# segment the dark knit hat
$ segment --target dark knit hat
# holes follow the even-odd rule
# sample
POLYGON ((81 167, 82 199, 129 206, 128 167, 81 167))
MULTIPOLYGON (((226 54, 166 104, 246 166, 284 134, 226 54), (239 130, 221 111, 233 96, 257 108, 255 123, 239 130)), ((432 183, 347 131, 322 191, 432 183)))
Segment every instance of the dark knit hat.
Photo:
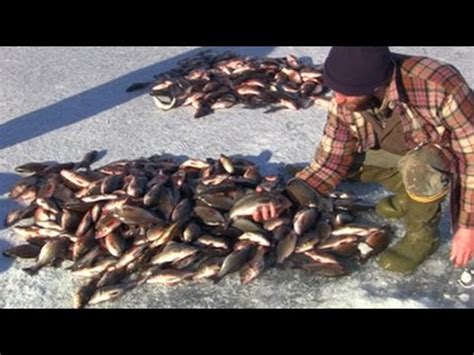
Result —
POLYGON ((394 62, 391 57, 390 51, 388 47, 332 47, 328 56, 325 62, 323 76, 324 84, 333 90, 342 94, 350 96, 354 96, 371 95, 376 87, 384 86, 390 81, 394 66, 394 62))

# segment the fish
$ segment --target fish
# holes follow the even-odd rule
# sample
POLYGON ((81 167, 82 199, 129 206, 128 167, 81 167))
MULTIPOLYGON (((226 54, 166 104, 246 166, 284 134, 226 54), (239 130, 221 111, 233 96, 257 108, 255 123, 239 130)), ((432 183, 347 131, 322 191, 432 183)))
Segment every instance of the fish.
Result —
POLYGON ((85 306, 89 301, 96 291, 97 287, 97 284, 98 280, 96 279, 91 279, 86 283, 81 286, 76 292, 73 297, 73 308, 78 309, 85 307, 85 306))
POLYGON ((201 227, 197 224, 193 222, 190 222, 183 231, 180 236, 182 241, 188 243, 190 243, 197 239, 202 233, 201 227))
POLYGON ((203 261, 198 267, 194 273, 192 277, 192 281, 199 281, 205 279, 210 279, 212 280, 216 278, 220 270, 223 259, 220 257, 213 257, 215 258, 210 258, 203 261))
MULTIPOLYGON (((25 271, 33 275, 46 266, 60 267, 66 261, 64 269, 79 279, 86 279, 73 296, 72 305, 79 308, 111 300, 147 282, 168 285, 189 281, 209 280, 216 283, 226 276, 239 272, 240 283, 247 286, 269 268, 302 269, 321 276, 333 277, 351 274, 347 262, 354 260, 361 264, 387 247, 390 240, 387 226, 353 223, 360 207, 368 204, 352 195, 336 192, 323 196, 303 189, 301 184, 286 186, 286 174, 261 176, 257 165, 248 159, 222 154, 215 158, 198 159, 178 157, 164 153, 141 158, 118 160, 93 170, 90 165, 98 158, 91 154, 86 163, 54 163, 33 173, 34 166, 23 170, 27 175, 9 189, 11 197, 29 205, 7 214, 6 223, 19 238, 25 238, 26 243, 3 251, 5 256, 36 260, 25 271), (277 205, 279 216, 269 221, 253 221, 252 216, 256 209, 269 204, 277 205)), ((206 77, 208 70, 201 71, 200 84, 187 80, 177 81, 175 77, 166 78, 174 83, 164 92, 155 94, 161 100, 162 95, 174 95, 180 103, 194 91, 193 85, 199 85, 201 90, 210 82, 217 82, 207 86, 202 105, 210 105, 218 99, 215 92, 225 85, 247 85, 262 89, 263 96, 244 95, 247 104, 254 107, 268 99, 265 95, 266 90, 296 89, 296 84, 283 72, 277 87, 272 87, 273 76, 282 71, 280 65, 299 71, 305 70, 305 65, 298 70, 287 63, 287 57, 266 64, 273 72, 271 79, 260 72, 256 77, 251 66, 238 67, 239 60, 225 67, 229 77, 225 80, 217 76, 206 77)), ((282 98, 296 99, 300 92, 275 95, 272 99, 275 105, 282 98)), ((303 83, 317 84, 315 79, 301 77, 303 83)))
POLYGON ((224 260, 222 264, 218 274, 216 276, 216 282, 226 275, 240 270, 245 263, 250 259, 255 248, 250 245, 242 249, 235 251, 229 254, 224 260))
POLYGON ((203 195, 199 195, 197 198, 201 201, 205 203, 208 207, 214 208, 220 210, 226 211, 230 211, 234 205, 234 200, 226 196, 220 196, 216 194, 205 194, 203 195))
POLYGON ((301 238, 297 238, 297 243, 294 252, 297 253, 301 253, 312 250, 321 240, 321 234, 316 230, 305 233, 301 238))
POLYGON ((90 228, 82 237, 78 238, 76 242, 74 243, 72 251, 73 255, 73 261, 76 261, 86 254, 93 248, 97 245, 97 242, 95 236, 94 229, 90 228))
POLYGON ((189 271, 180 270, 166 269, 162 269, 164 270, 159 270, 152 275, 147 279, 146 283, 151 284, 155 284, 174 285, 192 277, 193 273, 189 271))
POLYGON ((262 234, 260 233, 250 232, 246 232, 241 235, 240 234, 239 240, 247 240, 257 244, 264 247, 270 247, 271 245, 270 241, 262 234))
POLYGON ((3 255, 9 257, 19 258, 23 258, 27 259, 36 258, 39 254, 41 249, 42 248, 38 246, 33 244, 22 244, 24 245, 19 245, 3 251, 3 255))
POLYGON ((93 305, 118 298, 122 296, 126 291, 130 289, 130 284, 118 284, 116 285, 112 285, 106 286, 96 289, 94 293, 91 297, 88 302, 89 305, 93 305))
POLYGON ((246 285, 258 277, 262 273, 265 268, 265 255, 268 250, 265 246, 260 246, 255 253, 255 254, 244 267, 240 271, 240 281, 242 285, 246 285))
POLYGON ((283 211, 288 208, 291 207, 291 203, 284 196, 280 196, 264 192, 259 193, 251 193, 243 197, 235 203, 233 207, 229 213, 229 217, 231 220, 235 219, 239 217, 252 216, 254 212, 263 206, 267 206, 270 204, 274 204, 278 210, 283 211))
POLYGON ((116 269, 121 268, 125 266, 140 256, 144 252, 147 247, 148 249, 148 244, 144 244, 142 245, 134 246, 130 249, 125 252, 118 260, 114 266, 113 268, 116 269))
POLYGON ((318 263, 307 263, 302 265, 301 268, 309 271, 316 274, 327 277, 339 277, 348 275, 348 271, 345 267, 338 263, 318 263))
POLYGON ((333 230, 331 234, 334 236, 347 235, 356 235, 362 237, 368 236, 370 234, 379 230, 381 228, 368 225, 358 224, 348 224, 340 228, 333 230))
POLYGON ((276 249, 277 257, 277 263, 280 264, 284 262, 295 250, 298 236, 297 235, 294 231, 292 231, 289 233, 279 241, 278 241, 276 249))
POLYGON ((37 206, 33 204, 22 208, 15 209, 8 212, 6 217, 5 218, 4 225, 5 227, 9 227, 15 224, 24 219, 25 219, 29 218, 33 216, 38 207, 39 206, 37 206))
POLYGON ((115 232, 111 232, 111 233, 107 235, 104 239, 105 247, 109 254, 113 256, 118 258, 125 252, 126 248, 126 244, 122 237, 117 233, 115 232))
POLYGON ((318 216, 318 211, 314 208, 306 208, 299 211, 295 216, 293 220, 293 227, 296 234, 300 236, 312 228, 316 223, 318 216))
POLYGON ((34 275, 42 268, 48 265, 51 265, 55 262, 65 257, 67 249, 70 243, 68 238, 59 238, 48 241, 42 248, 37 258, 35 265, 22 269, 30 275, 34 275))
POLYGON ((120 282, 125 278, 126 274, 126 269, 124 268, 116 268, 106 272, 102 274, 102 276, 97 280, 95 285, 97 289, 98 288, 108 286, 116 284, 120 282))
POLYGON ((44 170, 50 166, 51 166, 51 164, 38 162, 31 162, 29 163, 23 164, 18 166, 14 168, 15 172, 17 172, 21 174, 36 174, 44 170))
POLYGON ((194 213, 200 218, 203 223, 209 226, 220 226, 225 225, 226 221, 222 215, 221 213, 214 209, 209 207, 200 206, 196 206, 194 209, 194 213))
POLYGON ((167 245, 162 251, 153 257, 150 262, 153 265, 160 265, 166 263, 175 262, 179 260, 183 259, 198 252, 198 249, 190 245, 185 244, 181 243, 173 243, 167 245))
POLYGON ((227 249, 229 248, 229 244, 225 239, 213 236, 213 235, 204 234, 198 238, 197 239, 194 244, 203 246, 216 248, 227 249))

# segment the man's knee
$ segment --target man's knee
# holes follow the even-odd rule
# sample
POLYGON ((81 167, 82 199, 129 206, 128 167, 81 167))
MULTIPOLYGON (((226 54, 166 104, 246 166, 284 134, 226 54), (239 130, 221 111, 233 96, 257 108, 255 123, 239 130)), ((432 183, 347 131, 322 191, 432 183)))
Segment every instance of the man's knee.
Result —
POLYGON ((415 201, 423 203, 427 203, 441 200, 448 192, 451 178, 447 164, 443 159, 438 148, 432 145, 428 145, 419 149, 410 151, 400 161, 398 166, 407 194, 415 201))

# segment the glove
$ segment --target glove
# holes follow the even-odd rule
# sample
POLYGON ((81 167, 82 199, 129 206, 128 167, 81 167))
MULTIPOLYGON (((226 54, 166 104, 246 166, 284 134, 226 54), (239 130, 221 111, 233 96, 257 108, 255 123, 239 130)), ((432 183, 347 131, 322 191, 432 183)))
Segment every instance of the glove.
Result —
POLYGON ((304 181, 298 178, 294 178, 289 181, 284 191, 292 201, 294 203, 299 205, 299 207, 303 207, 308 206, 312 204, 319 206, 321 201, 321 197, 319 193, 315 189, 311 187, 304 181))

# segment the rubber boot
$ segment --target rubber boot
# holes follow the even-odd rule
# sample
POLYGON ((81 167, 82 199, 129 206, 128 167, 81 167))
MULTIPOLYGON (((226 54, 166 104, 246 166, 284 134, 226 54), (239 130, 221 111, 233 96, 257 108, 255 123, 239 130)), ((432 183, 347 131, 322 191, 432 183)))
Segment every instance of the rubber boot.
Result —
POLYGON ((406 229, 406 234, 396 245, 388 249, 382 253, 378 261, 379 265, 386 270, 403 273, 411 273, 431 255, 437 248, 439 244, 439 232, 438 228, 441 214, 441 201, 430 203, 419 203, 409 199, 408 207, 404 218, 406 229))
POLYGON ((404 217, 406 213, 407 209, 406 203, 406 199, 398 195, 393 195, 385 198, 379 201, 376 205, 376 212, 380 215, 386 218, 390 218, 397 219, 404 217))

